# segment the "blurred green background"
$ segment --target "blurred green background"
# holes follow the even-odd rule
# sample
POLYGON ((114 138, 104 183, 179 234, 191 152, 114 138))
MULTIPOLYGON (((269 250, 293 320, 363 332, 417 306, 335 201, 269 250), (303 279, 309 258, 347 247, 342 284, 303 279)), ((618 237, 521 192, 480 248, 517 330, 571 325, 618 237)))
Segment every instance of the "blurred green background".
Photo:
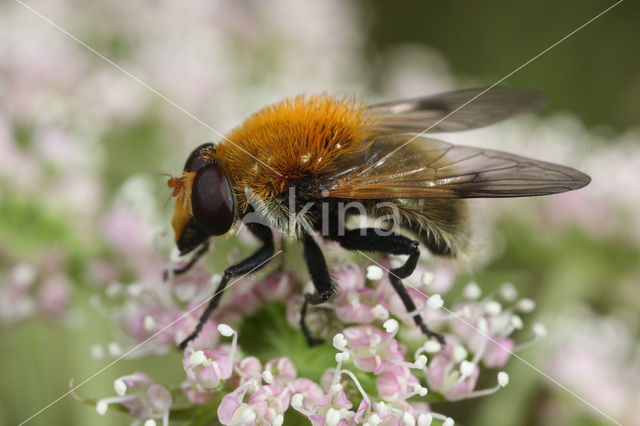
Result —
MULTIPOLYGON (((95 358, 98 343, 104 352, 118 334, 91 301, 106 289, 99 279, 133 280, 137 252, 121 253, 110 235, 110 215, 123 205, 144 213, 140 239, 159 231, 166 242, 170 239, 168 195, 161 172, 177 173, 189 151, 204 141, 218 139, 214 132, 47 23, 18 2, 0 2, 0 289, 0 361, 0 424, 18 424, 66 392, 71 377, 77 384, 113 361, 109 356, 95 358), (8 283, 17 265, 33 265, 38 289, 11 289, 8 283), (49 284, 52 275, 67 283, 49 284)), ((376 100, 415 96, 458 88, 491 85, 615 3, 606 1, 387 2, 383 1, 333 2, 186 2, 172 5, 141 1, 108 4, 33 1, 27 4, 195 116, 223 134, 258 108, 294 93, 323 91, 360 94, 376 100)), ((640 354, 639 337, 640 287, 640 228, 638 192, 640 181, 640 58, 636 49, 640 38, 640 2, 625 1, 503 82, 547 93, 552 103, 538 114, 489 129, 455 135, 455 142, 476 143, 573 165, 594 177, 592 186, 574 194, 537 200, 497 201, 478 213, 488 220, 493 253, 484 269, 458 279, 460 285, 475 279, 487 293, 508 281, 539 304, 534 319, 546 324, 550 336, 518 354, 623 424, 639 424, 640 354)), ((481 400, 441 408, 463 425, 607 424, 611 422, 516 358, 506 368, 512 379, 509 390, 481 400)), ((113 379, 141 368, 168 382, 179 382, 185 373, 166 364, 179 365, 178 352, 163 356, 121 361, 88 382, 78 393, 93 397, 112 394, 113 379)), ((33 424, 128 424, 129 417, 111 411, 105 418, 67 396, 29 422, 33 424)))

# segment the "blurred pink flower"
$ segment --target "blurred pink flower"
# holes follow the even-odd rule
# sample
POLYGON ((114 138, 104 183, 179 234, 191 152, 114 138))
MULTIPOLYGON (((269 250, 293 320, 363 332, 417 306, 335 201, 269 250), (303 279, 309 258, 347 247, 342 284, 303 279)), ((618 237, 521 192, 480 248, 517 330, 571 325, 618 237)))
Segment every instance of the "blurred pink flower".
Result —
MULTIPOLYGON (((640 384, 640 359, 636 357, 639 348, 637 340, 637 326, 630 325, 625 321, 623 312, 605 316, 599 314, 584 306, 577 306, 571 311, 557 316, 554 320, 554 332, 549 345, 548 366, 547 372, 562 383, 566 385, 607 414, 623 424, 638 424, 639 407, 637 390, 640 384)), ((556 406, 557 400, 549 400, 544 403, 551 409, 564 409, 556 406)), ((573 408, 572 412, 579 411, 573 408)))
POLYGON ((162 419, 164 426, 168 426, 169 411, 173 403, 173 398, 170 392, 164 387, 153 382, 146 373, 137 372, 130 375, 122 377, 114 381, 114 388, 118 396, 100 399, 96 404, 96 410, 99 414, 104 415, 108 409, 108 405, 118 403, 123 405, 128 409, 131 416, 135 418, 143 420, 154 419, 162 419))
POLYGON ((71 292, 71 284, 68 278, 63 275, 55 275, 45 279, 41 285, 39 300, 40 310, 45 317, 52 318, 59 318, 66 310, 70 302, 71 292))
POLYGON ((50 246, 37 261, 30 263, 20 263, 15 265, 7 271, 0 271, 0 319, 7 323, 13 323, 25 320, 37 315, 41 316, 48 320, 61 320, 69 309, 72 293, 72 284, 65 271, 66 263, 58 249, 50 246))
POLYGON ((297 371, 295 366, 291 360, 287 357, 280 357, 282 358, 273 359, 269 361, 265 364, 265 371, 268 371, 273 378, 273 382, 281 384, 285 384, 297 377, 297 371))

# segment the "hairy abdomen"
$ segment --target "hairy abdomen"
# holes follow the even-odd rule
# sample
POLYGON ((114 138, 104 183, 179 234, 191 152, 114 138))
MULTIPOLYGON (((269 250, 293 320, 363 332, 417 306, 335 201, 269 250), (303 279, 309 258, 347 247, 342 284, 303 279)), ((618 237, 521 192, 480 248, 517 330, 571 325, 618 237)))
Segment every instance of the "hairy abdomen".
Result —
POLYGON ((385 206, 376 203, 377 207, 373 208, 373 215, 377 217, 393 213, 396 224, 402 228, 409 231, 435 255, 448 256, 457 258, 465 256, 471 240, 471 226, 468 219, 467 204, 466 200, 452 199, 406 199, 393 201, 397 211, 393 212, 394 208, 390 203, 385 206))

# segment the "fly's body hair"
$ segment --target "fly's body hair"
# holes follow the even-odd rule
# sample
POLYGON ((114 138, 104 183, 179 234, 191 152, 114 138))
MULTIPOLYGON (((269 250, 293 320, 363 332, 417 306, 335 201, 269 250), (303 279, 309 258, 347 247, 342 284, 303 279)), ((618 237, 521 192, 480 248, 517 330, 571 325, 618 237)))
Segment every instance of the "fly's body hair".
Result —
POLYGON ((363 103, 354 97, 343 98, 324 94, 311 96, 303 95, 274 104, 252 115, 240 126, 231 131, 226 139, 216 144, 215 157, 228 173, 240 210, 247 209, 247 201, 244 196, 246 186, 263 200, 281 196, 299 181, 312 176, 334 172, 338 159, 366 149, 371 142, 374 128, 372 116, 363 103))

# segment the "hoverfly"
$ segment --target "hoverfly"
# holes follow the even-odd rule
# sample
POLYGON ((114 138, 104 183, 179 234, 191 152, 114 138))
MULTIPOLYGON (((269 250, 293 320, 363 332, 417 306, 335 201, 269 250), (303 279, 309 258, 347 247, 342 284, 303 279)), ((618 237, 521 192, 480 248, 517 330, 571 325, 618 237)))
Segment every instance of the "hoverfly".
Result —
MULTIPOLYGON (((183 255, 198 249, 187 266, 172 272, 183 273, 206 252, 208 238, 230 234, 241 220, 263 244, 251 256, 227 268, 215 293, 194 331, 180 344, 183 349, 196 336, 218 303, 229 279, 263 268, 274 253, 273 228, 301 242, 307 267, 316 292, 305 296, 299 324, 310 344, 317 344, 304 321, 308 306, 327 302, 336 292, 321 250, 313 235, 338 242, 344 249, 409 256, 403 265, 391 270, 389 278, 409 313, 417 308, 401 282, 415 270, 421 243, 435 255, 457 257, 465 255, 471 235, 465 198, 520 197, 545 195, 578 189, 591 182, 588 176, 572 168, 498 151, 454 145, 427 137, 424 133, 463 131, 488 125, 541 106, 547 101, 542 95, 527 91, 500 87, 489 90, 471 89, 400 101, 366 105, 353 98, 341 98, 328 95, 300 96, 274 104, 254 114, 217 144, 204 144, 195 149, 187 159, 182 175, 169 181, 176 200, 172 223, 178 248, 183 255), (393 205, 391 219, 413 239, 384 226, 346 230, 344 220, 353 213, 339 215, 341 204, 357 201, 364 208, 357 213, 374 218, 389 214, 389 204, 393 205), (244 221, 257 214, 265 221, 244 221)), ((419 314, 413 320, 428 337, 443 338, 427 328, 419 314)))

